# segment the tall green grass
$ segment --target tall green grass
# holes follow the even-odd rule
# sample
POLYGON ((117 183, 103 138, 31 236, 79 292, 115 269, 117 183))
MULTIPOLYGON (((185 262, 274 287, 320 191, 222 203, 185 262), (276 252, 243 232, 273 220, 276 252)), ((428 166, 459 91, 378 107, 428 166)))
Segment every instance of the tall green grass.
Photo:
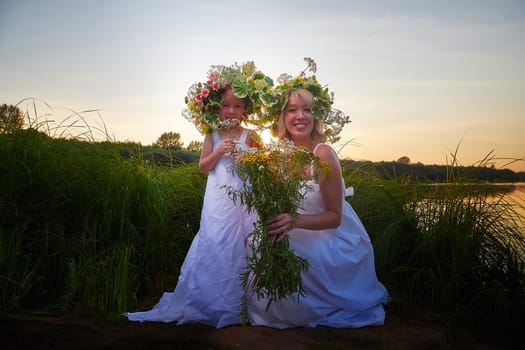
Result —
POLYGON ((119 144, 107 142, 96 143, 52 138, 35 130, 30 129, 0 136, 0 281, 1 311, 8 311, 20 308, 51 308, 109 315, 134 306, 148 290, 172 287, 175 283, 179 268, 188 245, 198 228, 204 183, 204 179, 195 166, 153 167, 138 159, 125 161, 119 154, 119 144))
POLYGON ((525 240, 523 208, 522 204, 508 200, 505 193, 496 194, 478 190, 484 186, 472 185, 472 179, 458 173, 450 177, 450 183, 438 185, 414 181, 409 177, 379 180, 375 174, 365 169, 359 169, 347 176, 346 181, 355 187, 356 195, 349 200, 362 219, 372 238, 375 250, 377 271, 380 279, 387 285, 393 296, 394 303, 435 305, 441 311, 445 322, 467 324, 490 332, 515 331, 522 329, 525 319, 525 240))
MULTIPOLYGON (((123 311, 147 308, 157 301, 161 292, 174 287, 186 252, 199 226, 205 177, 199 173, 196 165, 158 166, 137 157, 123 159, 120 144, 113 142, 90 142, 52 137, 30 128, 10 134, 0 134, 0 312, 11 312, 22 309, 79 312, 106 317, 117 317, 123 311)), ((358 213, 373 240, 378 276, 392 294, 394 304, 431 305, 440 311, 444 322, 473 325, 485 331, 504 332, 521 332, 525 323, 525 240, 523 211, 503 193, 480 191, 481 186, 471 186, 472 178, 458 173, 452 164, 448 185, 432 185, 406 177, 383 179, 369 169, 357 169, 345 176, 346 183, 355 187, 356 195, 349 200, 358 213)))

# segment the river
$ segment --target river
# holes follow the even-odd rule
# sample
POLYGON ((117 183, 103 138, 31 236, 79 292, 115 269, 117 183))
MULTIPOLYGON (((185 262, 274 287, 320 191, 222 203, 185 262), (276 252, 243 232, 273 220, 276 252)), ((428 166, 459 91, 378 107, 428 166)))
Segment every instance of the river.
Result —
MULTIPOLYGON (((525 235, 525 185, 524 181, 519 183, 510 184, 514 186, 514 188, 511 192, 508 192, 504 194, 505 203, 509 203, 513 205, 515 211, 518 215, 519 220, 522 231, 525 235)), ((500 198, 498 195, 492 197, 496 202, 500 198)), ((497 184, 495 185, 508 186, 509 184, 497 184)))

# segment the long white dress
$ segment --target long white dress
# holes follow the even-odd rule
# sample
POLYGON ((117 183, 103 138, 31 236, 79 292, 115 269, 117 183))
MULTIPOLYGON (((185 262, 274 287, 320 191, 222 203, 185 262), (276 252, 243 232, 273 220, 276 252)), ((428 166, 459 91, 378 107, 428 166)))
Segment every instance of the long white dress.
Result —
MULTIPOLYGON (((316 230, 294 229, 288 233, 290 244, 296 255, 309 260, 309 269, 302 273, 302 282, 306 295, 297 299, 297 296, 270 304, 269 311, 265 311, 267 301, 249 293, 248 316, 251 325, 280 328, 324 326, 342 328, 355 328, 373 325, 383 325, 385 317, 384 304, 388 302, 389 295, 385 287, 376 277, 373 248, 369 237, 357 214, 343 196, 341 225, 335 229, 316 230)), ((311 190, 306 195, 298 213, 315 214, 325 211, 324 204, 318 184, 310 179, 311 190)))
MULTIPOLYGON (((246 250, 245 239, 253 230, 253 224, 256 220, 256 215, 247 213, 245 209, 235 204, 229 199, 224 185, 239 189, 243 182, 232 172, 233 158, 227 155, 220 159, 208 176, 201 215, 200 228, 193 240, 181 269, 176 287, 173 292, 165 292, 155 306, 150 311, 125 313, 130 321, 145 321, 168 322, 176 321, 178 325, 193 323, 199 323, 218 328, 241 323, 239 308, 243 292, 240 283, 240 274, 246 267, 246 250)), ((246 141, 248 131, 244 130, 237 145, 241 149, 248 148, 246 141)), ((214 131, 213 136, 215 149, 220 141, 218 133, 214 131)))

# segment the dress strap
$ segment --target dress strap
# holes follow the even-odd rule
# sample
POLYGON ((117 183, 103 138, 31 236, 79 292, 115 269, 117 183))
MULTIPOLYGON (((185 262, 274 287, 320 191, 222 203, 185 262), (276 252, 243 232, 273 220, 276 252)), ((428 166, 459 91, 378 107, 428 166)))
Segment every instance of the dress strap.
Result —
MULTIPOLYGON (((332 152, 336 152, 332 149, 332 147, 324 143, 318 143, 314 148, 312 152, 315 156, 315 153, 319 146, 323 145, 327 145, 331 150, 332 152)), ((315 171, 313 161, 310 166, 310 174, 313 178, 315 174, 315 171)))
POLYGON ((243 129, 243 130, 239 138, 239 142, 246 143, 246 140, 248 135, 248 131, 247 129, 243 129))
POLYGON ((312 153, 314 153, 314 155, 317 149, 320 145, 324 145, 324 143, 318 143, 314 148, 312 153))
POLYGON ((217 131, 215 129, 212 134, 213 138, 214 144, 218 144, 220 141, 220 137, 217 131))
MULTIPOLYGON (((313 160, 310 165, 310 175, 313 180, 315 177, 315 170, 313 162, 313 160)), ((320 143, 316 145, 313 150, 312 152, 314 155, 316 151, 319 146, 323 144, 324 143, 320 143)))

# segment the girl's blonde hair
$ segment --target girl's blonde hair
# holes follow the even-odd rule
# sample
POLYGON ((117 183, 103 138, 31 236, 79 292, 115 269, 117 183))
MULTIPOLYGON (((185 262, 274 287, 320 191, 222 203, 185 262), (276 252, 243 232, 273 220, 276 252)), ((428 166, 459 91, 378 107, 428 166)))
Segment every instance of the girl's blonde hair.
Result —
MULTIPOLYGON (((300 88, 295 88, 287 91, 288 102, 290 97, 301 98, 306 102, 309 108, 313 107, 314 101, 314 97, 308 90, 300 88)), ((326 142, 327 138, 324 133, 324 125, 322 121, 314 118, 314 127, 311 133, 311 136, 314 141, 322 143, 326 142)), ((285 106, 281 112, 279 118, 277 126, 277 137, 281 139, 291 139, 289 134, 285 126, 284 120, 285 106)))

